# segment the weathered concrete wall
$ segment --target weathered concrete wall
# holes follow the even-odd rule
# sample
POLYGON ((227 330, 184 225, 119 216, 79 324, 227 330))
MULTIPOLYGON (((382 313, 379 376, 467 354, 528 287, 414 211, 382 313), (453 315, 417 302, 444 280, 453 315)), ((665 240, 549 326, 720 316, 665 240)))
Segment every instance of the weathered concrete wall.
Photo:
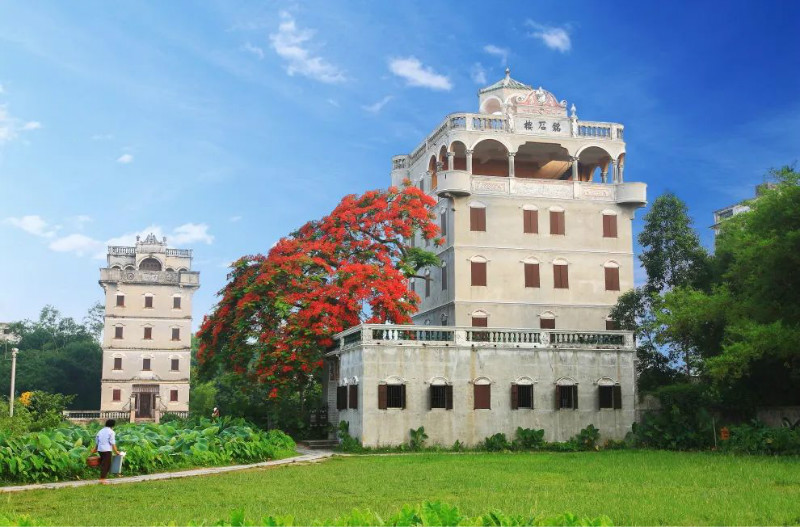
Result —
POLYGON ((762 407, 757 409, 757 419, 771 427, 779 427, 784 426, 783 421, 784 417, 789 419, 792 425, 800 419, 800 406, 786 406, 784 407, 762 407))

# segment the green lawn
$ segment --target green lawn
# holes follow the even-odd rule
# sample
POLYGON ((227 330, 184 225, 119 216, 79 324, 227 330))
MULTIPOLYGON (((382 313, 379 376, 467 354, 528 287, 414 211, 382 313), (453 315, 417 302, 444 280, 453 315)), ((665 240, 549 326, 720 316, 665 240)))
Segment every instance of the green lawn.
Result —
POLYGON ((557 514, 567 512, 590 517, 608 515, 616 525, 800 525, 800 458, 737 457, 711 454, 644 451, 608 451, 580 453, 480 454, 430 454, 383 456, 338 457, 318 464, 282 467, 168 481, 28 492, 0 495, 0 516, 27 514, 38 522, 61 525, 161 525, 173 521, 178 524, 227 518, 230 510, 242 508, 250 519, 270 514, 291 514, 300 522, 337 517, 355 508, 369 508, 385 517, 406 503, 416 504, 426 500, 439 500, 456 505, 467 515, 474 516, 494 508, 509 513, 557 514))

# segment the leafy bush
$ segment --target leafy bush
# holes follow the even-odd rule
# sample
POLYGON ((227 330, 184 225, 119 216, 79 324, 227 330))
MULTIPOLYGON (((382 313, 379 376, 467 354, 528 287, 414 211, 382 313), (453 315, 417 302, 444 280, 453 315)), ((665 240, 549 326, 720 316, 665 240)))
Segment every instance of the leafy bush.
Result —
POLYGON ((597 442, 600 436, 599 430, 591 424, 579 432, 573 439, 576 443, 586 450, 597 449, 597 442))
POLYGON ((518 427, 516 433, 516 437, 512 444, 513 447, 518 450, 537 450, 545 445, 543 429, 529 429, 518 427))
MULTIPOLYGON (((295 446, 291 438, 276 430, 266 432, 253 428, 243 421, 224 418, 212 423, 209 419, 200 419, 181 427, 172 423, 152 424, 124 424, 116 427, 118 448, 127 452, 124 469, 127 474, 143 474, 181 467, 218 465, 261 461, 291 455, 295 446)), ((96 478, 96 471, 86 466, 85 461, 99 425, 95 423, 85 427, 65 424, 57 428, 15 437, 0 437, 0 482, 36 482, 96 478)))
POLYGON ((491 452, 510 450, 511 446, 506 437, 504 433, 498 433, 493 435, 486 438, 478 447, 482 449, 491 452))
POLYGON ((410 429, 410 437, 409 446, 411 450, 416 451, 422 449, 426 440, 428 439, 428 435, 425 432, 424 427, 421 426, 417 429, 410 429))
POLYGON ((701 384, 678 384, 661 388, 655 394, 661 403, 662 411, 646 413, 641 423, 634 423, 633 432, 636 445, 671 450, 684 450, 709 448, 713 445, 714 433, 711 416, 707 408, 711 407, 713 401, 706 386, 701 384))
POLYGON ((339 450, 346 452, 364 452, 365 449, 358 440, 349 434, 349 422, 345 421, 340 421, 338 427, 338 437, 340 441, 339 450))
POLYGON ((728 440, 719 442, 720 448, 725 451, 750 454, 789 455, 800 455, 800 430, 789 427, 769 428, 759 421, 755 420, 748 424, 729 427, 730 435, 728 440))

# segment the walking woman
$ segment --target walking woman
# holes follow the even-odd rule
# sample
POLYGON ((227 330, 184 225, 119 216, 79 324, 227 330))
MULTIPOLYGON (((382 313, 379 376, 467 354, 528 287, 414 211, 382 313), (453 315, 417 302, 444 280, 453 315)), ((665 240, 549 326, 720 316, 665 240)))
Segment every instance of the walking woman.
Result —
POLYGON ((119 451, 116 445, 114 427, 116 423, 114 419, 110 419, 105 422, 105 427, 98 432, 95 438, 95 445, 91 453, 98 452, 100 457, 100 483, 107 483, 106 479, 111 466, 112 456, 112 452, 119 456, 119 451))

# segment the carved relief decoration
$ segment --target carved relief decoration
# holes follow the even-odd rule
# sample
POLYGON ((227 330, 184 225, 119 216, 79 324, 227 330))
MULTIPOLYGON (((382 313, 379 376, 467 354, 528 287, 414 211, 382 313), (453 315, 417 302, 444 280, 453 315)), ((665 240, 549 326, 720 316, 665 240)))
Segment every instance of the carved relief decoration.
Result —
POLYGON ((524 95, 515 96, 511 98, 510 104, 514 106, 517 114, 526 115, 539 115, 559 117, 567 117, 567 104, 565 100, 559 102, 552 93, 540 87, 524 95))

